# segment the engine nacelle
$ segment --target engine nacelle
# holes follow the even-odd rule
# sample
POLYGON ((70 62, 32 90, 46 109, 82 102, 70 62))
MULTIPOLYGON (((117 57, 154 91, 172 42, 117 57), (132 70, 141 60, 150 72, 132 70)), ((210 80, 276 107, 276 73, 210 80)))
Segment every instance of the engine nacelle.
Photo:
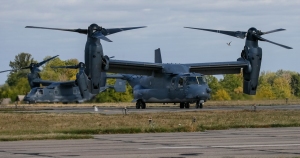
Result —
POLYGON ((89 86, 88 88, 89 83, 87 82, 89 82, 87 77, 85 73, 77 73, 76 76, 77 80, 76 81, 80 91, 82 98, 88 100, 90 99, 89 86))
POLYGON ((37 79, 40 79, 40 76, 38 72, 32 72, 27 74, 29 84, 31 88, 31 89, 35 87, 40 87, 40 85, 41 84, 32 82, 37 79))
POLYGON ((243 91, 245 94, 254 95, 256 94, 256 92, 258 85, 258 81, 260 70, 262 58, 262 50, 259 46, 258 48, 257 41, 255 44, 255 41, 250 41, 246 40, 246 46, 245 46, 243 51, 242 52, 242 58, 250 63, 247 68, 244 68, 243 71, 243 79, 244 77, 243 86, 243 91))

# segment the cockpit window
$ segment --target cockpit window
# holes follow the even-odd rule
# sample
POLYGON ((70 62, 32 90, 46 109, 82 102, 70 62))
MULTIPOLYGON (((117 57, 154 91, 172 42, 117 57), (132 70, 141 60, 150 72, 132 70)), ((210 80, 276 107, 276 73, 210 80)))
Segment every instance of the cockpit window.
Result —
POLYGON ((31 95, 36 93, 37 90, 38 89, 34 88, 28 93, 31 95))
POLYGON ((189 85, 198 84, 197 78, 195 77, 186 77, 186 85, 189 85))
POLYGON ((43 95, 43 89, 39 89, 38 92, 39 94, 43 95))
POLYGON ((176 78, 175 76, 173 79, 172 77, 171 84, 173 87, 175 84, 176 78))
POLYGON ((183 87, 183 78, 181 76, 178 83, 178 87, 183 87))
POLYGON ((207 84, 206 78, 203 76, 198 76, 197 78, 200 85, 207 84))

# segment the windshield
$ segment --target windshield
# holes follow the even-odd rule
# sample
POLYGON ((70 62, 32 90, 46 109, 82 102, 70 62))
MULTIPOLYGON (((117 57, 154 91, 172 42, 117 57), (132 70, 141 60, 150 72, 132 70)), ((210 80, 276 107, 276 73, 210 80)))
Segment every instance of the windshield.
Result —
POLYGON ((197 78, 195 77, 186 77, 186 84, 189 85, 198 84, 197 78))
POLYGON ((37 89, 35 88, 33 88, 29 93, 30 95, 34 95, 36 93, 37 89))
POLYGON ((197 78, 200 85, 205 84, 207 84, 206 78, 203 76, 198 76, 197 78))

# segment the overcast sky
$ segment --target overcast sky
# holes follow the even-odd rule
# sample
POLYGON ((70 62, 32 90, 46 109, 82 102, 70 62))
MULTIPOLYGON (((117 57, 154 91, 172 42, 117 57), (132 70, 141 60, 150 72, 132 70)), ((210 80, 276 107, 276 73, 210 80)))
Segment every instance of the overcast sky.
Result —
MULTIPOLYGON (((84 62, 84 48, 87 36, 81 34, 69 32, 34 29, 25 29, 24 26, 34 26, 64 28, 87 28, 90 24, 95 23, 106 28, 142 26, 147 26, 147 28, 122 32, 107 37, 114 42, 102 42, 104 53, 109 56, 113 56, 117 59, 150 62, 154 62, 154 49, 161 48, 163 61, 167 63, 190 63, 205 62, 234 61, 239 57, 244 45, 245 40, 219 34, 187 29, 183 29, 184 26, 237 31, 246 31, 251 27, 255 27, 260 30, 265 31, 281 28, 288 30, 266 35, 263 38, 295 48, 290 50, 265 42, 258 42, 263 51, 263 57, 261 70, 274 71, 281 69, 300 72, 300 65, 299 61, 300 53, 299 49, 300 37, 300 0, 294 0, 209 0, 205 1, 197 0, 84 0, 65 0, 61 1, 51 0, 1 0, 0 11, 0 61, 2 70, 10 69, 9 64, 18 53, 24 52, 32 54, 35 60, 42 61, 44 57, 58 55, 63 60, 74 58, 84 62), (226 45, 231 41, 231 46, 226 45)), ((1 73, 0 78, 0 84, 5 83, 8 73, 1 73)))

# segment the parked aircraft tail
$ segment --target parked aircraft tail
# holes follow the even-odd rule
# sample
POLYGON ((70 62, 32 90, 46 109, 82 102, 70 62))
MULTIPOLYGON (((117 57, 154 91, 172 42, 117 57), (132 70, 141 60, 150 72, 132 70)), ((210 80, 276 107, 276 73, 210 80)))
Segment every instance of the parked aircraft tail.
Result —
POLYGON ((159 48, 155 50, 155 63, 162 63, 161 53, 160 48, 159 48))

